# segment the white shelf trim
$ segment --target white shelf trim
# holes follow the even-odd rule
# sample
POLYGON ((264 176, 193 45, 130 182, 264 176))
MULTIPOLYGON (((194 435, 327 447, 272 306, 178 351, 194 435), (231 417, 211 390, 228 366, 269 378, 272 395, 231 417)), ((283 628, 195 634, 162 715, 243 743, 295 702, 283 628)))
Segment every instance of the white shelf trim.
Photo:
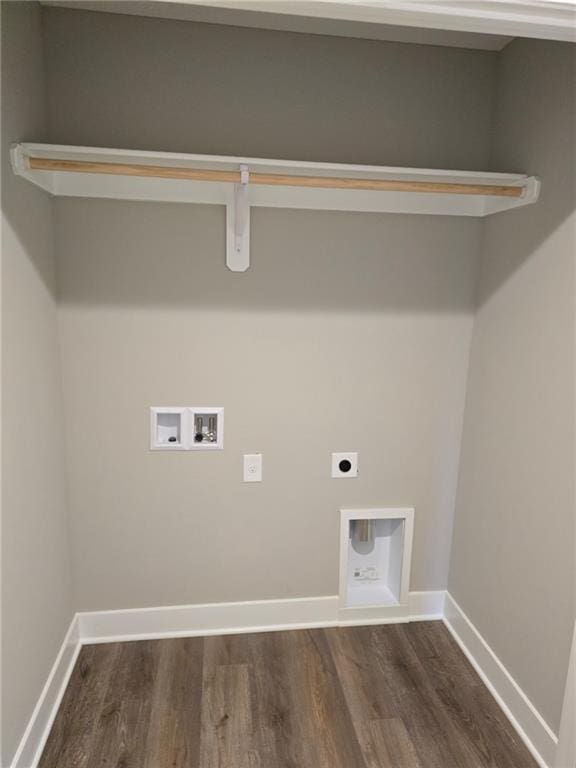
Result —
MULTIPOLYGON (((576 42, 576 8, 574 0, 459 0, 353 0, 284 0, 159 0, 154 10, 154 15, 167 18, 206 21, 206 16, 191 15, 188 11, 198 7, 236 12, 233 18, 210 15, 210 19, 218 23, 237 23, 243 26, 260 26, 304 31, 301 25, 275 27, 269 20, 274 17, 287 17, 291 20, 313 19, 376 26, 444 30, 502 37, 521 37, 576 42), (255 23, 254 13, 266 13, 267 24, 255 23), (249 12, 242 23, 242 12, 249 12)), ((138 14, 138 4, 127 10, 121 2, 110 1, 104 6, 96 0, 84 0, 88 10, 138 14)), ((39 0, 46 5, 76 8, 74 0, 39 0)), ((331 33, 341 33, 342 27, 331 27, 331 33)), ((371 35, 362 32, 360 27, 360 37, 371 35)))
POLYGON ((58 196, 225 205, 227 210, 227 265, 233 271, 245 271, 249 264, 250 207, 260 207, 481 217, 537 202, 540 188, 539 179, 527 175, 308 162, 86 147, 20 143, 12 148, 11 158, 14 172, 53 195, 58 196), (186 178, 195 175, 203 178, 186 178))
MULTIPOLYGON (((345 21, 415 27, 566 41, 576 42, 575 9, 574 0, 468 0, 459 3, 452 0, 339 0, 300 0, 295 11, 293 0, 211 0, 211 5, 221 8, 249 11, 264 11, 277 14, 288 14, 345 21)), ((178 0, 178 4, 183 6, 205 4, 207 0, 178 0)))

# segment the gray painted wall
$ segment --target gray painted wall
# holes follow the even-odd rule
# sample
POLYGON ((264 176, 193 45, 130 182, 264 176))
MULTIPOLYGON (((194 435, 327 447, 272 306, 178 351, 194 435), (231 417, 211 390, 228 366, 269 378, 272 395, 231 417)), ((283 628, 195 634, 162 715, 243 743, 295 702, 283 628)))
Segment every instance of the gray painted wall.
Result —
POLYGON ((416 505, 412 589, 443 589, 446 581, 472 315, 479 222, 473 220, 267 210, 253 212, 252 268, 244 275, 229 273, 224 264, 224 211, 218 207, 75 200, 57 202, 58 261, 63 366, 77 598, 80 610, 337 594, 338 585, 338 508, 347 505, 416 505), (148 407, 152 405, 224 405, 226 420, 225 452, 162 453, 149 451, 148 407), (330 478, 330 452, 359 450, 362 476, 346 482, 330 478), (242 453, 264 452, 264 483, 242 484, 242 453))
POLYGON ((553 729, 558 730, 576 602, 575 537, 575 418, 574 405, 576 209, 575 149, 576 123, 576 49, 572 45, 518 40, 505 49, 500 58, 493 166, 506 171, 525 171, 542 176, 542 196, 537 206, 495 216, 486 221, 480 273, 479 300, 472 350, 449 590, 553 729))
MULTIPOLYGON (((5 734, 5 755, 15 747, 64 632, 70 609, 60 425, 66 423, 77 609, 332 594, 337 588, 336 509, 353 504, 416 504, 417 514, 412 588, 439 589, 446 583, 472 314, 476 259, 482 224, 460 219, 261 210, 254 212, 252 271, 236 276, 224 270, 224 214, 220 208, 69 200, 56 203, 60 331, 67 417, 62 421, 54 314, 50 205, 43 195, 5 173, 4 361, 11 372, 5 383, 5 472, 14 478, 4 487, 5 599, 5 734), (147 406, 198 404, 226 406, 226 449, 222 454, 149 454, 147 406), (329 452, 358 448, 362 477, 346 483, 329 480, 329 452), (264 451, 264 484, 241 484, 241 453, 264 451), (31 403, 37 428, 33 441, 20 416, 31 403)), ((572 488, 573 298, 573 153, 569 91, 573 60, 569 46, 519 41, 502 53, 493 169, 539 172, 545 183, 539 207, 494 217, 487 223, 449 588, 550 723, 557 727, 573 611, 572 488)), ((44 11, 51 142, 469 169, 488 166, 497 56, 491 53, 298 35, 48 9, 44 11)), ((38 12, 31 3, 6 12, 3 71, 13 72, 4 140, 44 140, 38 12)))
POLYGON ((489 153, 489 128, 494 90, 497 53, 278 32, 51 8, 45 11, 51 138, 58 143, 325 161, 486 170, 489 153))
POLYGON ((40 13, 35 3, 2 3, 2 371, 2 763, 8 765, 24 730, 53 663, 72 616, 69 548, 64 474, 61 394, 54 283, 52 204, 46 195, 12 174, 9 162, 9 145, 16 140, 46 140, 40 13))
MULTIPOLYGON (((337 509, 345 504, 412 504, 417 505, 413 589, 442 589, 446 583, 480 223, 472 220, 261 210, 253 213, 253 266, 247 275, 232 275, 224 267, 224 213, 222 209, 72 200, 57 203, 58 261, 63 355, 78 607, 84 609, 330 594, 337 592, 337 509), (226 451, 221 454, 161 454, 148 452, 148 406, 210 404, 226 406, 226 451), (362 478, 346 483, 329 479, 330 451, 359 449, 362 478), (265 483, 246 486, 241 483, 241 453, 264 451, 265 483)), ((271 32, 50 9, 46 13, 51 132, 57 142, 265 156, 471 168, 487 165, 496 55, 490 53, 271 32)))

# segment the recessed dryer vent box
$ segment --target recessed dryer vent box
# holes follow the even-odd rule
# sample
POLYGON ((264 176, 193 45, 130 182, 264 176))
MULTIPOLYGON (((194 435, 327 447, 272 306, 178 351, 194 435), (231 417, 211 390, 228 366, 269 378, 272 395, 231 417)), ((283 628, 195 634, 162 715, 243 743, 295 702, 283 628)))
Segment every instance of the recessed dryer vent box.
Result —
POLYGON ((189 416, 188 409, 184 408, 170 407, 153 407, 151 410, 151 444, 150 446, 152 450, 187 450, 189 441, 189 416))
POLYGON ((193 407, 189 409, 191 414, 191 429, 190 444, 189 448, 192 450, 219 450, 223 449, 224 426, 224 409, 220 407, 193 407))
POLYGON ((341 509, 340 596, 340 619, 347 620, 394 617, 399 618, 409 612, 408 600, 414 512, 413 508, 380 508, 376 509, 341 509))

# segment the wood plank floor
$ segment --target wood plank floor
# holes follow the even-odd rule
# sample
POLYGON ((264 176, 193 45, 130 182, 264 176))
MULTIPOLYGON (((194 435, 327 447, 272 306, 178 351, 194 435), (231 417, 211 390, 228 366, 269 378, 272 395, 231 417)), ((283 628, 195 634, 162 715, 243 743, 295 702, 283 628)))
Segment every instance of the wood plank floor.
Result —
POLYGON ((82 649, 38 768, 537 768, 533 759, 440 621, 408 624, 146 641, 86 646, 82 649))

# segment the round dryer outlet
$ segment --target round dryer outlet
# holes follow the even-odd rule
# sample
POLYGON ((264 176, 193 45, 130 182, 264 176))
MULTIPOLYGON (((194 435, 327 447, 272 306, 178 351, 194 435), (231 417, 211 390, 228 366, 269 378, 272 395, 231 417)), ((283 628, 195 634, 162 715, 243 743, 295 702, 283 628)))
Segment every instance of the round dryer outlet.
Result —
POLYGON ((346 452, 342 453, 332 453, 332 477, 341 479, 350 478, 356 478, 358 475, 358 454, 355 452, 346 452))

